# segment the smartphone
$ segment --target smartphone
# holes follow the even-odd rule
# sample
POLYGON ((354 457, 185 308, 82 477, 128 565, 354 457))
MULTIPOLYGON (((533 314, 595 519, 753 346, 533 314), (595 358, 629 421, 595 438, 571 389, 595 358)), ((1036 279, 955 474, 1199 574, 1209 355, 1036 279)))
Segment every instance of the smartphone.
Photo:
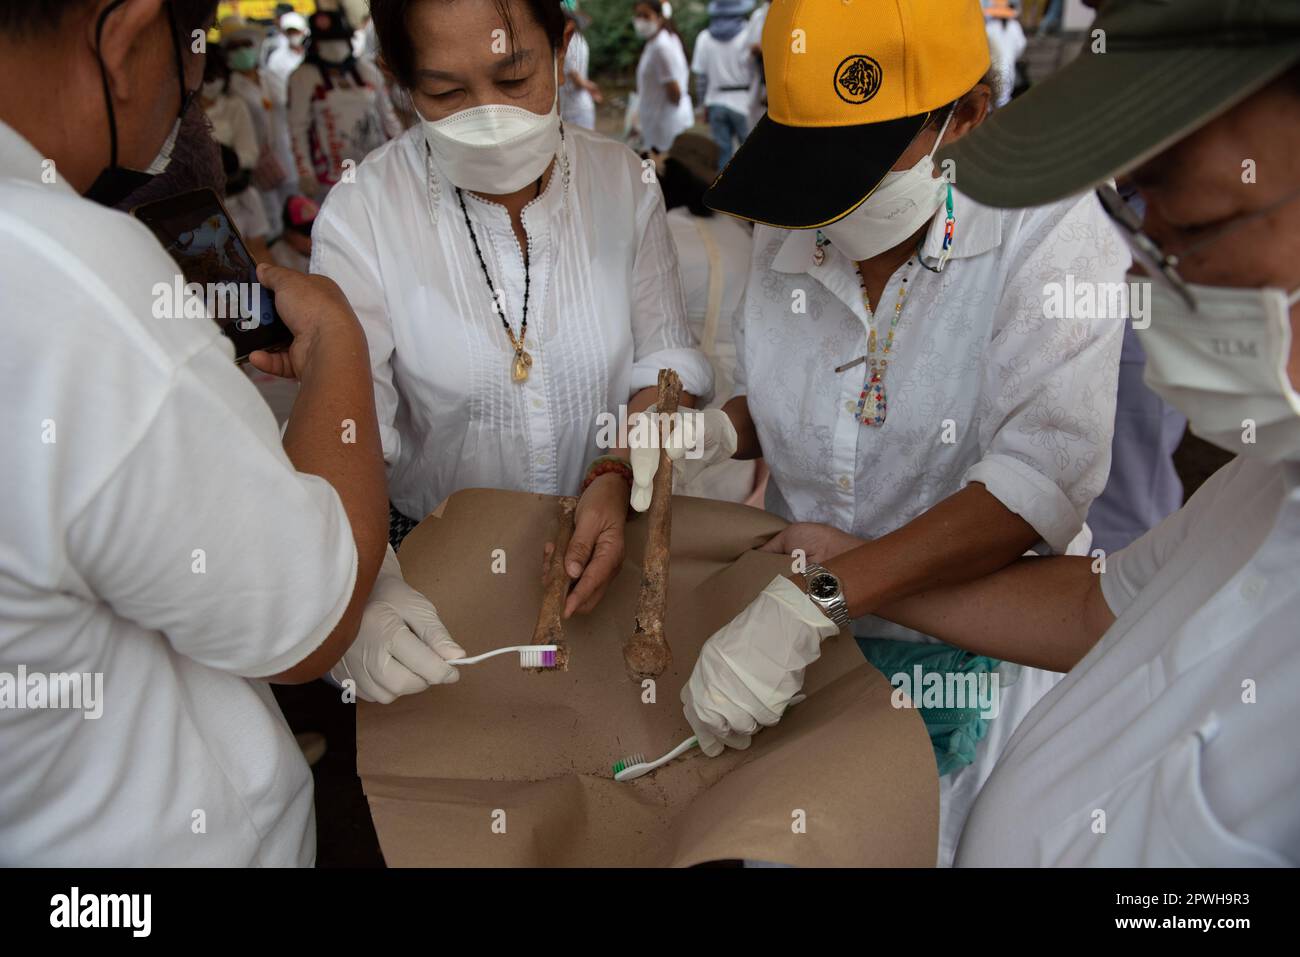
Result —
POLYGON ((245 363, 252 351, 278 351, 291 344, 293 336, 275 310, 273 293, 257 282, 255 261, 248 251, 234 223, 214 190, 203 188, 133 208, 130 212, 150 229, 182 270, 170 295, 173 315, 190 316, 200 309, 196 299, 202 298, 202 309, 234 344, 237 363, 245 363))

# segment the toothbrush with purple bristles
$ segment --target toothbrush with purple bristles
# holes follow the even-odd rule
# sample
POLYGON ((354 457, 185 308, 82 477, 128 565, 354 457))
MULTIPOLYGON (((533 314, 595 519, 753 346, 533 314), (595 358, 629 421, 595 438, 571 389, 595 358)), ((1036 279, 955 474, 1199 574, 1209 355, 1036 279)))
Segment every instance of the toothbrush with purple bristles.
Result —
POLYGON ((459 666, 474 664, 499 655, 519 652, 520 668, 556 668, 556 659, 557 645, 533 645, 511 646, 493 650, 476 656, 449 660, 448 664, 459 666))

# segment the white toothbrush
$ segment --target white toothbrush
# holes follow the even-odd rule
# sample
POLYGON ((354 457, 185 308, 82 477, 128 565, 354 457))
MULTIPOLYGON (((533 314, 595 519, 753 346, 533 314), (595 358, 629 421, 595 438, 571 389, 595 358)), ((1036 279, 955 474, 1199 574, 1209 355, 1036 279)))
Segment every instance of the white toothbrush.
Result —
POLYGON ((646 762, 643 754, 637 753, 629 756, 620 761, 613 766, 614 777, 615 781, 628 781, 642 776, 668 763, 681 755, 691 748, 698 745, 698 738, 693 736, 684 741, 665 755, 652 762, 646 762))
POLYGON ((493 650, 476 656, 449 660, 448 664, 459 666, 474 664, 496 656, 513 652, 519 652, 521 668, 552 668, 556 666, 557 644, 541 645, 511 646, 493 650))

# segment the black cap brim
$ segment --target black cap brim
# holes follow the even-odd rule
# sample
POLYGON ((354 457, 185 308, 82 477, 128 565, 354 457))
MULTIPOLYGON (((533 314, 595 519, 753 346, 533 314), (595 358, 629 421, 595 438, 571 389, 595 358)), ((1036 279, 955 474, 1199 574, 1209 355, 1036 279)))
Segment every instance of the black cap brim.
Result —
POLYGON ((764 115, 705 194, 704 203, 714 210, 765 225, 791 229, 819 228, 841 219, 866 199, 906 150, 932 114, 926 114, 870 124, 835 127, 794 127, 781 124, 764 115))

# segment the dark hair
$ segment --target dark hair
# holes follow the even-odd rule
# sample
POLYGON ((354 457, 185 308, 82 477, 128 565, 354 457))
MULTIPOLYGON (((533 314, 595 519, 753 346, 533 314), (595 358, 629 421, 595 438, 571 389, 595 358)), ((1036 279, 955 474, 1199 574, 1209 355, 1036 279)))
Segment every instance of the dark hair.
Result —
POLYGON ((692 215, 706 218, 714 216, 713 210, 705 205, 703 197, 710 184, 696 176, 677 160, 670 156, 664 160, 662 173, 659 178, 665 201, 665 208, 669 210, 681 206, 686 206, 692 215))
MULTIPOLYGON (((93 6, 92 0, 0 0, 0 34, 19 37, 41 36, 59 29, 68 15, 93 6)), ((174 9, 178 29, 184 33, 208 26, 215 15, 218 0, 169 0, 174 9)))
MULTIPOLYGON (((419 0, 371 0, 370 13, 383 62, 403 87, 414 87, 415 67, 415 53, 411 39, 408 21, 410 10, 419 0)), ((519 0, 529 11, 535 22, 543 28, 553 50, 558 50, 563 40, 565 19, 560 0, 519 0)), ((505 24, 512 49, 515 44, 515 25, 511 17, 509 7, 510 0, 492 0, 505 24)))

